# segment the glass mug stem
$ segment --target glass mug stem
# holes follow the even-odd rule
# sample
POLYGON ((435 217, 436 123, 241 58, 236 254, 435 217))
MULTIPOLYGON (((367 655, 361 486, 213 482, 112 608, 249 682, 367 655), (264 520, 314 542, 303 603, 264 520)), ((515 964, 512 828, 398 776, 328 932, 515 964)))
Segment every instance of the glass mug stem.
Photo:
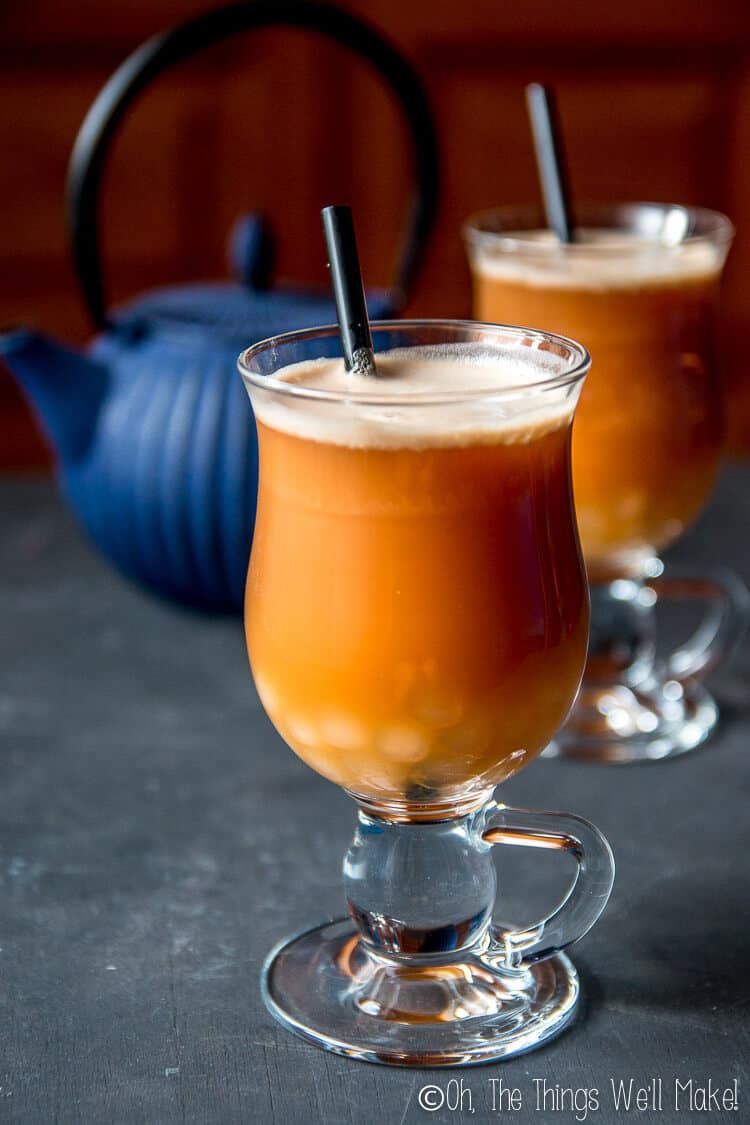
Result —
POLYGON ((562 951, 585 934, 602 913, 610 894, 615 871, 612 853, 603 835, 589 822, 571 814, 515 809, 491 800, 472 812, 443 820, 406 822, 382 817, 361 804, 355 836, 344 863, 344 880, 350 918, 328 923, 279 944, 266 961, 263 977, 264 999, 271 1013, 283 1024, 306 1039, 354 1057, 397 1065, 452 1066, 479 1063, 523 1052, 560 1033, 575 1013, 580 989, 575 969, 562 951), (492 851, 498 844, 550 849, 573 855, 577 865, 574 880, 562 902, 547 916, 520 929, 491 923, 497 887, 492 851))
POLYGON ((719 710, 701 680, 732 658, 750 622, 750 593, 735 573, 719 567, 701 576, 678 570, 665 575, 661 561, 654 558, 648 568, 652 576, 642 579, 622 579, 591 584, 591 627, 588 662, 581 694, 568 724, 544 755, 619 762, 660 759, 682 753, 703 743, 715 728, 719 710), (656 611, 660 602, 703 602, 707 612, 690 638, 665 655, 657 655, 656 611))
POLYGON ((358 929, 362 945, 369 953, 403 968, 421 963, 451 963, 473 954, 497 970, 515 969, 548 959, 585 935, 598 918, 607 903, 614 877, 614 863, 610 847, 600 831, 583 818, 570 814, 513 808, 492 800, 475 812, 452 820, 411 824, 383 819, 361 807, 355 837, 344 862, 344 881, 349 912, 358 929), (496 893, 496 873, 491 851, 497 845, 550 849, 571 854, 578 863, 575 878, 564 898, 549 915, 519 930, 491 925, 496 893))

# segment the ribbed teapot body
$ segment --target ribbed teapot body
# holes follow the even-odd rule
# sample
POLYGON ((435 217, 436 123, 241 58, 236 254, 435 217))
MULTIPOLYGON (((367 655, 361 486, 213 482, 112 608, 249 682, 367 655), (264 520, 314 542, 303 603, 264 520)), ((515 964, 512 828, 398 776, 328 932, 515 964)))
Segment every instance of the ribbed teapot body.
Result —
POLYGON ((89 354, 106 364, 110 372, 110 391, 101 408, 94 436, 83 456, 63 466, 64 487, 79 518, 95 543, 126 575, 169 598, 214 612, 237 612, 241 607, 254 521, 257 486, 257 444, 254 420, 235 367, 239 346, 203 332, 145 333, 139 340, 115 331, 94 341, 89 354))
MULTIPOLYGON (((335 308, 330 295, 313 290, 278 289, 252 294, 235 285, 214 283, 150 292, 120 311, 109 330, 93 340, 88 353, 108 376, 87 443, 62 460, 62 477, 67 496, 93 541, 125 575, 166 597, 211 612, 241 613, 255 516, 258 464, 255 421, 237 369, 237 357, 250 343, 288 330, 334 321, 335 308)), ((393 314, 392 293, 376 290, 367 294, 371 318, 382 318, 393 314)))

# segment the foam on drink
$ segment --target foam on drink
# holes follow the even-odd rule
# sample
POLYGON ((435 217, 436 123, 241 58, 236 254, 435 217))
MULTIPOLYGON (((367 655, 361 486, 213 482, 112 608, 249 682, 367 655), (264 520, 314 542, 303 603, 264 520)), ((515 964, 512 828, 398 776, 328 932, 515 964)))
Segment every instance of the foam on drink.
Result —
POLYGON ((513 231, 505 241, 502 235, 478 235, 472 245, 475 269, 490 278, 537 286, 569 287, 584 290, 600 290, 656 287, 667 283, 715 277, 722 268, 724 257, 723 249, 703 240, 669 243, 614 230, 581 228, 576 230, 576 241, 573 245, 563 244, 551 230, 513 231))
POLYGON ((276 374, 276 381, 290 384, 301 393, 312 392, 309 398, 259 394, 255 403, 256 416, 266 424, 301 437, 355 447, 382 448, 413 448, 503 442, 524 442, 570 419, 575 402, 566 385, 553 386, 561 365, 560 355, 537 348, 491 350, 471 345, 395 349, 377 354, 377 379, 357 377, 346 370, 343 359, 321 359, 290 365, 276 374))

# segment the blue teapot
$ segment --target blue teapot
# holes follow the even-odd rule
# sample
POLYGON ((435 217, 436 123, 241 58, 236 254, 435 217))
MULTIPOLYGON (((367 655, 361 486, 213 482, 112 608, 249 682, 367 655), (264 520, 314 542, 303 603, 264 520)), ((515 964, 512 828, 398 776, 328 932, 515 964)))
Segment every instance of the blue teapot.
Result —
MULTIPOLYGON (((329 295, 304 289, 269 288, 274 249, 269 229, 259 215, 248 216, 235 227, 232 250, 239 283, 193 285, 150 292, 115 312, 107 312, 101 265, 97 217, 99 187, 107 152, 128 107, 157 74, 199 50, 242 30, 277 24, 296 26, 331 37, 365 59, 393 90, 409 126, 417 181, 393 289, 367 294, 372 319, 391 317, 404 301, 419 268, 435 216, 439 165, 435 131, 425 93, 410 66, 380 34, 348 13, 329 5, 288 0, 257 0, 216 8, 147 41, 123 63, 98 95, 82 125, 72 154, 68 182, 68 208, 76 273, 98 334, 83 355, 23 328, 0 336, 0 354, 23 388, 56 451, 63 490, 92 541, 124 574, 166 597, 213 612, 240 610, 254 521, 257 474, 256 428, 235 364, 240 351, 253 342, 287 330, 335 322, 335 307, 329 295)), ((318 237, 318 213, 310 216, 311 236, 318 237)))

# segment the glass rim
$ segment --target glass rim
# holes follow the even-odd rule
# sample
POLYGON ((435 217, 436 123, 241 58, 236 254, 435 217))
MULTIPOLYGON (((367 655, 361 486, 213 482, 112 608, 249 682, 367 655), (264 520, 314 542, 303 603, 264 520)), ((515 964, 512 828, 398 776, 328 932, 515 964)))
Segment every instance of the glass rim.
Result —
POLYGON ((658 236, 638 238, 631 246, 611 246, 589 242, 560 243, 557 239, 549 243, 533 242, 518 236, 546 226, 542 204, 502 205, 472 213, 464 222, 461 229, 464 241, 472 247, 490 244, 494 250, 523 251, 532 256, 543 256, 562 251, 569 256, 591 255, 626 256, 650 246, 673 251, 703 243, 730 245, 737 230, 728 216, 717 210, 705 207, 659 201, 634 200, 630 201, 594 201, 577 205, 574 212, 582 218, 582 225, 594 229, 627 230, 626 217, 630 214, 651 210, 665 214, 680 213, 687 218, 691 234, 674 242, 658 236), (605 228, 606 216, 611 220, 605 228), (618 224, 617 216, 623 217, 618 224))
MULTIPOLYGON (((509 335, 555 345, 570 352, 575 361, 570 369, 525 383, 465 390, 431 391, 418 392, 407 395, 357 389, 352 393, 327 390, 290 382, 252 370, 249 365, 256 356, 291 343, 339 336, 339 325, 327 325, 287 332, 261 340, 242 351, 236 364, 244 382, 258 389, 294 399, 321 402, 353 402, 369 406, 398 406, 438 405, 486 399, 518 398, 526 395, 563 388, 580 381, 590 369, 591 357, 584 345, 569 337, 529 327, 450 318, 421 318, 373 321, 370 326, 374 337, 380 332, 448 329, 456 332, 472 330, 496 336, 509 335)), ((368 385, 378 382, 376 377, 365 379, 368 385)), ((442 344, 451 342, 443 339, 442 344)))

